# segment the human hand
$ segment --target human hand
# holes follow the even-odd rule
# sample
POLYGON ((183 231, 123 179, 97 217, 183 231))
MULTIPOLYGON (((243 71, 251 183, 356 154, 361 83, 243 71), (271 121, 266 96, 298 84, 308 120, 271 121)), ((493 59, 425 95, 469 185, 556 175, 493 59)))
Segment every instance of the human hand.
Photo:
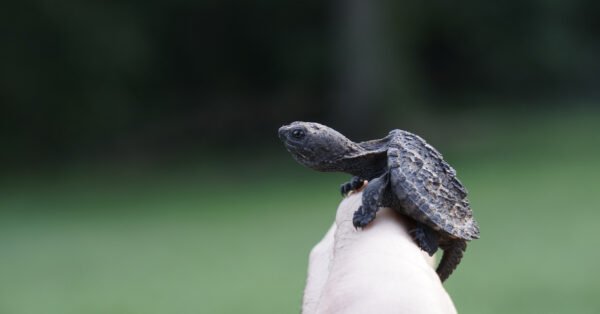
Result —
POLYGON ((447 314, 456 313, 456 309, 433 268, 435 260, 417 246, 408 232, 411 222, 389 208, 381 208, 375 220, 362 230, 356 230, 352 223, 353 214, 361 204, 362 192, 354 193, 343 199, 337 210, 335 222, 324 237, 310 252, 307 281, 304 293, 302 313, 306 314, 321 313, 376 313, 447 314))

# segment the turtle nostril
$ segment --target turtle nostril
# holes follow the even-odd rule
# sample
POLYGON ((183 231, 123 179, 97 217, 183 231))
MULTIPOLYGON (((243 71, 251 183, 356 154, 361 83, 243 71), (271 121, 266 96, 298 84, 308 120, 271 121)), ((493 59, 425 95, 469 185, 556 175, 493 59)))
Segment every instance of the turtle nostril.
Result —
POLYGON ((286 127, 287 126, 283 126, 279 128, 278 133, 280 139, 283 140, 285 139, 286 127))

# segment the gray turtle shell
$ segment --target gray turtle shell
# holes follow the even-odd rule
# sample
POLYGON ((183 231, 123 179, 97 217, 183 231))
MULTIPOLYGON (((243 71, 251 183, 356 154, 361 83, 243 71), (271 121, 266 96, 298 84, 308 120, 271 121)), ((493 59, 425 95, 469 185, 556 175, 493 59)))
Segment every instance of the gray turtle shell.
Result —
POLYGON ((468 240, 479 238, 479 228, 472 214, 467 196, 467 190, 456 177, 456 171, 445 161, 440 153, 418 136, 409 132, 401 130, 392 130, 390 134, 390 140, 387 154, 390 173, 390 184, 406 214, 419 221, 428 225, 438 231, 443 231, 451 236, 468 240))

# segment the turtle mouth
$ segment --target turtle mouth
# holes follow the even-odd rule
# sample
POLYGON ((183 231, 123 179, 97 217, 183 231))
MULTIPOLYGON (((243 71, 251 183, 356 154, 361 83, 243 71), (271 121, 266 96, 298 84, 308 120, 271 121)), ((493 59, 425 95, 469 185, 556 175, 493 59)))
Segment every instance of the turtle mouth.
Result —
POLYGON ((303 160, 309 160, 310 158, 302 153, 303 152, 298 151, 294 151, 294 155, 303 160))
POLYGON ((285 147, 291 152, 295 154, 301 149, 301 147, 300 143, 297 143, 285 137, 282 137, 281 139, 285 147))
POLYGON ((310 160, 309 156, 306 155, 301 146, 300 143, 296 143, 292 141, 285 141, 284 144, 289 152, 295 157, 300 160, 310 160))
POLYGON ((307 164, 311 162, 310 152, 306 151, 306 147, 303 147, 301 143, 298 143, 288 139, 287 140, 283 140, 285 146, 288 151, 293 157, 295 159, 299 162, 303 164, 307 164))

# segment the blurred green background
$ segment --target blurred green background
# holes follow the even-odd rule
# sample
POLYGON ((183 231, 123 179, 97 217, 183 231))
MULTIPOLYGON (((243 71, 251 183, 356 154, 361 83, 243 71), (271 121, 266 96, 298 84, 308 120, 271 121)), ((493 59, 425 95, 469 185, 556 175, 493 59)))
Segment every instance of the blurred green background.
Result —
POLYGON ((0 313, 298 313, 310 249, 331 225, 339 199, 338 187, 348 176, 313 172, 295 163, 276 139, 277 127, 294 120, 319 121, 359 140, 379 138, 395 127, 418 133, 445 154, 470 192, 470 199, 483 236, 472 244, 457 271, 445 284, 460 313, 600 313, 598 260, 600 127, 600 4, 595 1, 430 1, 411 3, 384 1, 190 1, 165 2, 9 1, 0 9, 0 171, 0 313))

